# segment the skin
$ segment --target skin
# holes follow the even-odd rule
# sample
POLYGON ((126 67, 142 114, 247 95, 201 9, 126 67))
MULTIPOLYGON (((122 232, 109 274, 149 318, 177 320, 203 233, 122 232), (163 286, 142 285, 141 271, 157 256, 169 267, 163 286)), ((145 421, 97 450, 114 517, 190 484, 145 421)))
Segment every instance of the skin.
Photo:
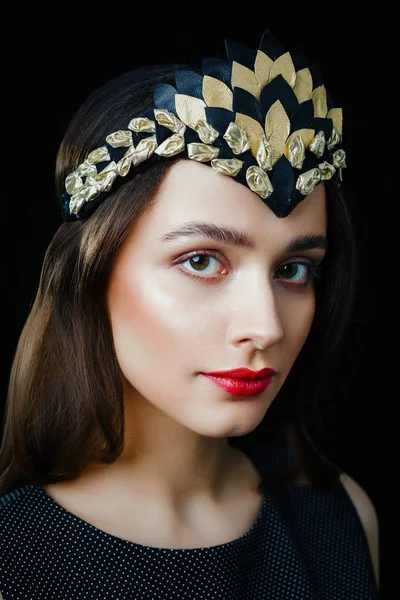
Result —
MULTIPOLYGON (((153 207, 139 219, 116 259, 108 290, 107 305, 117 357, 123 377, 126 423, 125 447, 121 457, 112 465, 92 465, 78 477, 80 499, 91 497, 92 523, 96 505, 102 514, 101 527, 107 529, 105 505, 117 507, 121 522, 132 521, 132 514, 143 514, 143 505, 151 513, 152 523, 171 524, 169 531, 200 531, 211 514, 213 524, 220 523, 222 507, 231 506, 230 523, 241 507, 251 518, 237 529, 247 530, 260 508, 260 497, 254 494, 260 475, 246 456, 228 444, 227 437, 246 435, 258 426, 285 380, 309 333, 315 310, 315 297, 312 280, 307 284, 306 269, 302 266, 294 279, 306 283, 301 286, 291 282, 282 266, 289 262, 321 262, 325 251, 317 248, 289 255, 284 251, 288 242, 303 234, 327 235, 325 187, 321 183, 286 218, 280 219, 248 188, 200 163, 183 159, 169 170, 153 207), (246 401, 233 402, 231 396, 199 373, 236 368, 242 366, 255 370, 270 366, 277 371, 269 387, 259 395, 246 401), (162 236, 185 222, 198 220, 237 228, 251 236, 259 247, 255 251, 204 238, 182 238, 168 243, 160 240, 162 236), (177 265, 191 251, 213 250, 217 258, 202 258, 198 267, 193 259, 177 265), (233 491, 237 498, 233 506, 233 491)), ((80 505, 76 494, 70 508, 78 512, 80 505)), ((108 530, 122 532, 108 521, 108 530)), ((56 483, 46 489, 54 495, 56 483)))

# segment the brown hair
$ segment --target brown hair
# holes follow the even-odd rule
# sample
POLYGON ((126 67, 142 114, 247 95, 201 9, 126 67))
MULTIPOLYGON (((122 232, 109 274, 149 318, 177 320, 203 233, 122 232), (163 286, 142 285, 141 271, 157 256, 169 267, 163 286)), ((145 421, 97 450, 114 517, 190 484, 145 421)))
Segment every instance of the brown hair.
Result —
MULTIPOLYGON (((11 372, 0 454, 0 495, 27 483, 44 483, 75 478, 90 462, 114 462, 123 450, 124 432, 124 405, 121 379, 106 309, 106 291, 115 258, 138 218, 151 208, 158 189, 167 171, 178 160, 169 158, 138 173, 115 190, 88 219, 61 224, 46 252, 36 299, 19 340, 11 372)), ((311 432, 317 411, 320 383, 344 331, 350 315, 355 281, 355 245, 349 214, 338 188, 327 183, 329 248, 325 260, 324 276, 316 282, 317 308, 310 334, 283 387, 260 425, 248 435, 230 439, 230 443, 239 447, 256 440, 284 440, 298 464, 292 469, 277 470, 278 481, 294 481, 301 473, 319 487, 328 488, 336 481, 339 469, 318 451, 311 432)), ((158 82, 173 82, 173 72, 184 65, 139 68, 110 82, 92 94, 77 112, 66 133, 57 156, 56 183, 59 197, 63 190, 65 177, 77 167, 92 149, 100 146, 109 132, 124 127, 132 116, 143 114, 151 105, 154 85, 158 82)))

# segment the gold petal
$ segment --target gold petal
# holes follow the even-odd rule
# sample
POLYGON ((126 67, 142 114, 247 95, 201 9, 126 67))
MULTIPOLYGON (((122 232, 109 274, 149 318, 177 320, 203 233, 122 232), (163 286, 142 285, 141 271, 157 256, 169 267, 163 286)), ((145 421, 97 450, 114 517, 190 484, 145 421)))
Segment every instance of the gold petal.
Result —
POLYGON ((327 148, 330 150, 338 144, 341 140, 340 136, 337 131, 335 127, 333 127, 332 133, 327 143, 327 148))
POLYGON ((261 89, 265 87, 270 80, 270 71, 273 61, 270 57, 260 50, 258 50, 255 62, 255 75, 259 85, 261 89))
POLYGON ((185 143, 184 136, 180 134, 174 134, 166 139, 161 145, 156 148, 155 153, 160 156, 169 157, 175 155, 179 153, 185 149, 185 143))
POLYGON ((305 158, 305 145, 302 136, 296 132, 291 138, 287 145, 288 151, 288 157, 289 161, 294 168, 301 169, 305 158))
POLYGON ((203 88, 202 90, 204 99, 207 106, 224 108, 228 110, 233 110, 233 94, 231 89, 223 82, 213 77, 205 75, 203 78, 203 88))
POLYGON ((328 112, 327 117, 331 118, 333 122, 335 128, 340 136, 344 135, 343 134, 343 113, 342 108, 333 108, 328 112))
POLYGON ((256 156, 257 161, 260 167, 264 170, 271 170, 273 165, 273 150, 271 145, 264 136, 263 136, 259 144, 258 150, 256 156))
POLYGON ((78 193, 71 197, 70 201, 69 202, 69 209, 71 214, 78 214, 78 213, 83 205, 86 201, 85 198, 78 193))
POLYGON ((87 160, 90 164, 94 165, 100 163, 100 162, 109 161, 111 158, 109 154, 109 151, 107 147, 103 146, 94 150, 88 155, 87 160))
POLYGON ((127 151, 124 156, 117 164, 117 171, 119 176, 125 177, 128 173, 132 164, 133 156, 136 151, 133 145, 127 151))
POLYGON ((128 126, 128 128, 135 132, 140 133, 156 133, 156 127, 154 121, 144 117, 138 117, 131 120, 128 126))
POLYGON ((287 140, 286 145, 287 143, 288 147, 293 137, 299 134, 302 138, 306 149, 308 148, 314 139, 315 134, 315 130, 313 129, 300 129, 295 131, 291 134, 287 140))
POLYGON ((76 171, 66 177, 65 182, 65 188, 67 193, 71 196, 75 194, 82 188, 84 184, 82 179, 78 174, 76 171))
POLYGON ((176 111, 181 121, 193 129, 196 129, 197 121, 206 121, 206 116, 205 109, 206 105, 204 101, 200 99, 186 95, 180 94, 175 94, 175 103, 176 111))
MULTIPOLYGON (((286 112, 283 106, 278 99, 270 108, 266 116, 265 123, 265 131, 268 141, 273 136, 285 142, 290 134, 290 121, 286 112)), ((271 142, 273 146, 275 145, 271 142)))
POLYGON ((235 122, 240 127, 245 131, 248 136, 250 143, 250 148, 252 153, 256 158, 259 147, 260 141, 264 136, 264 132, 262 127, 260 123, 251 117, 247 115, 240 113, 236 113, 235 122))
POLYGON ((214 159, 211 161, 211 165, 216 172, 224 175, 231 176, 236 176, 242 168, 243 162, 238 159, 234 158, 232 159, 214 159))
POLYGON ((296 73, 295 69, 290 53, 286 52, 273 62, 270 71, 270 80, 273 80, 277 75, 282 75, 283 77, 292 88, 295 84, 296 78, 296 73))
POLYGON ((77 196, 81 197, 86 202, 90 202, 96 198, 100 195, 101 187, 99 183, 90 177, 89 177, 85 184, 84 188, 76 195, 71 197, 71 201, 77 196))
POLYGON ((233 61, 232 68, 232 75, 231 80, 232 84, 232 88, 238 87, 244 89, 258 99, 260 95, 260 87, 253 71, 237 62, 233 61))
POLYGON ((267 173, 257 166, 250 166, 247 170, 246 174, 246 178, 249 188, 263 198, 267 198, 269 196, 273 193, 273 187, 267 173))
POLYGON ((132 156, 132 162, 134 166, 136 166, 141 163, 150 158, 155 151, 157 147, 157 141, 155 136, 149 136, 149 137, 142 139, 137 146, 132 156))
POLYGON ((245 131, 235 123, 231 122, 228 127, 223 137, 227 142, 234 154, 240 154, 244 152, 250 148, 250 142, 248 137, 245 131))
POLYGON ((199 120, 196 125, 195 129, 201 141, 207 144, 212 144, 219 135, 219 132, 214 129, 210 124, 203 120, 199 120))
POLYGON ((174 114, 167 110, 163 109, 154 109, 155 118, 159 124, 171 130, 175 133, 179 134, 183 134, 185 132, 186 128, 185 124, 178 119, 174 114))
POLYGON ((319 164, 318 167, 320 171, 321 175, 321 180, 328 180, 332 178, 336 171, 335 167, 326 161, 323 161, 325 162, 319 164))
POLYGON ((102 170, 94 179, 100 186, 100 192, 107 192, 111 189, 112 185, 118 174, 117 171, 117 165, 113 160, 109 165, 102 170))
POLYGON ((294 85, 293 90, 299 102, 300 103, 310 99, 312 94, 313 86, 312 77, 309 68, 305 68, 300 70, 296 72, 296 80, 294 85))
POLYGON ((334 167, 341 169, 346 167, 346 154, 344 150, 342 149, 338 149, 332 154, 334 167))
POLYGON ((311 96, 313 101, 314 109, 314 117, 318 118, 319 117, 323 118, 327 116, 327 102, 326 91, 325 86, 321 85, 313 91, 311 96))
POLYGON ((323 155, 325 148, 326 141, 324 132, 321 129, 314 138, 313 142, 310 144, 309 149, 319 158, 323 155))
POLYGON ((196 160, 200 162, 207 162, 218 157, 220 149, 206 144, 198 143, 189 143, 187 147, 188 151, 188 155, 190 159, 196 160))
POLYGON ((114 148, 125 147, 131 146, 133 142, 132 139, 132 132, 127 130, 119 130, 107 136, 106 142, 114 148))
POLYGON ((316 185, 320 182, 321 178, 321 171, 317 168, 313 168, 299 176, 296 183, 296 187, 304 196, 312 192, 316 185))
POLYGON ((268 140, 272 148, 272 156, 271 160, 272 162, 272 166, 277 162, 282 155, 287 155, 288 151, 286 143, 281 139, 272 135, 268 140))
POLYGON ((84 176, 88 176, 93 174, 95 175, 97 174, 97 170, 95 166, 91 164, 86 160, 77 168, 76 172, 79 176, 83 177, 84 176))

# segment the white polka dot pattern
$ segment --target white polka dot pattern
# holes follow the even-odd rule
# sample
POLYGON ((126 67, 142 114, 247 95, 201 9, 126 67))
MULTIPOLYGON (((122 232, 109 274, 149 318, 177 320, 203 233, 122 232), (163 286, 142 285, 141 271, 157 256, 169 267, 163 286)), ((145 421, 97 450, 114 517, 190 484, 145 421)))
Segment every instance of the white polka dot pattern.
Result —
POLYGON ((284 600, 375 600, 379 598, 374 578, 366 537, 356 511, 341 483, 333 491, 323 492, 301 484, 281 485, 265 493, 262 509, 251 529, 235 541, 215 546, 190 549, 172 549, 152 548, 115 537, 85 522, 56 503, 39 485, 26 485, 0 497, 0 589, 4 600, 143 600, 284 600))

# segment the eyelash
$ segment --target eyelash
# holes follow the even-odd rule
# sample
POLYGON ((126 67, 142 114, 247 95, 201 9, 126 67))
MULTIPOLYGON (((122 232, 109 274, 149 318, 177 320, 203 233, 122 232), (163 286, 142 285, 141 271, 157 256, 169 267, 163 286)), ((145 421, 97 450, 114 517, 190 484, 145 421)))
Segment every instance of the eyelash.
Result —
MULTIPOLYGON (((287 265, 301 265, 307 268, 308 278, 307 282, 299 283, 295 283, 289 279, 284 281, 286 284, 298 288, 304 288, 308 286, 321 275, 322 267, 318 263, 311 261, 312 262, 298 261, 293 261, 282 264, 279 268, 281 268, 287 265)), ((218 254, 205 250, 203 251, 194 251, 181 259, 176 264, 183 264, 194 257, 210 257, 215 259, 219 262, 221 262, 218 254)), ((205 277, 194 274, 185 270, 185 274, 194 279, 204 281, 208 279, 212 281, 215 280, 215 277, 205 277)))

